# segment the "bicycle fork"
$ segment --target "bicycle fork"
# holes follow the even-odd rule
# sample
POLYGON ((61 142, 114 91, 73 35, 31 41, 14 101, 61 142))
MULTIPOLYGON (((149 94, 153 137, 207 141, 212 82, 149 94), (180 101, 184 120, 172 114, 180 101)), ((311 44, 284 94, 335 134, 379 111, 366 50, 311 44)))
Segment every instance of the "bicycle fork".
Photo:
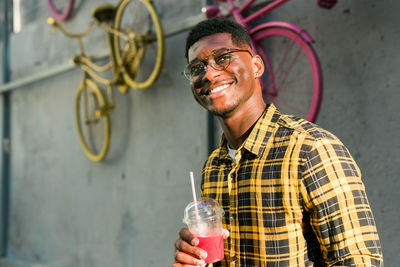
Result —
POLYGON ((84 117, 84 121, 86 125, 95 124, 99 122, 101 117, 105 115, 109 115, 112 111, 114 107, 114 104, 112 96, 112 87, 109 85, 107 85, 107 100, 105 104, 101 106, 94 92, 88 92, 89 90, 86 84, 86 80, 89 78, 85 78, 85 88, 83 93, 84 109, 83 107, 84 117), (90 108, 90 99, 93 103, 93 108, 90 108))

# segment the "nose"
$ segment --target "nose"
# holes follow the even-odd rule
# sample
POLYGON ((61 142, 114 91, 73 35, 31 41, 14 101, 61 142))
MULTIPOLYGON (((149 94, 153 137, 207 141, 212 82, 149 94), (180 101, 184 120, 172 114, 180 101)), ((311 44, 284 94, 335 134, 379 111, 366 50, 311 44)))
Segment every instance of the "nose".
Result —
POLYGON ((204 77, 205 78, 211 81, 212 80, 219 76, 220 76, 222 70, 218 70, 213 67, 212 65, 216 63, 213 62, 208 62, 210 63, 206 65, 205 72, 206 70, 204 77))

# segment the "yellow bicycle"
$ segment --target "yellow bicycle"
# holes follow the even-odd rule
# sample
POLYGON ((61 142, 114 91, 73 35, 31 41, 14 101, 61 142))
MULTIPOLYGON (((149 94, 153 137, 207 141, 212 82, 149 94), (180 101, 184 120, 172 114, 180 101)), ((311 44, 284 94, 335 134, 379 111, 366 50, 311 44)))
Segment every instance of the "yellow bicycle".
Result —
POLYGON ((151 0, 121 0, 116 7, 107 3, 94 8, 92 12, 93 19, 88 25, 84 33, 73 34, 66 31, 59 22, 52 18, 48 18, 47 22, 55 27, 68 37, 78 39, 80 53, 72 58, 74 63, 80 66, 84 75, 76 93, 75 110, 79 139, 85 153, 93 161, 100 161, 105 157, 109 149, 111 135, 109 115, 114 107, 112 96, 112 87, 116 86, 122 93, 126 93, 129 87, 141 90, 147 89, 154 83, 160 72, 162 66, 164 53, 164 36, 160 20, 151 0), (109 49, 109 62, 103 65, 95 63, 92 56, 85 54, 82 38, 89 34, 94 24, 105 30, 109 49), (97 83, 103 84, 107 89, 107 99, 104 98, 102 91, 97 83), (111 79, 99 74, 111 70, 113 74, 111 79))

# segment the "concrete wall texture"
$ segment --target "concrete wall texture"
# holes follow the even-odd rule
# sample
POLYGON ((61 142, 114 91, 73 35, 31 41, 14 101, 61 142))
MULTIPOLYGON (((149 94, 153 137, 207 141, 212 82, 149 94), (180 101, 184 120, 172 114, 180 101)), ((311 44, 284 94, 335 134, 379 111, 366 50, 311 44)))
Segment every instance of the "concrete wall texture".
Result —
MULTIPOLYGON (((145 91, 132 90, 125 96, 114 90, 115 108, 111 115, 112 129, 112 143, 107 158, 99 163, 93 163, 83 153, 77 136, 74 115, 75 91, 82 77, 81 70, 75 69, 13 89, 10 93, 11 121, 10 209, 7 254, 0 262, 0 266, 100 267, 105 266, 169 266, 173 261, 173 244, 181 227, 184 206, 191 200, 189 171, 194 171, 199 186, 201 168, 207 156, 207 113, 193 100, 186 81, 179 73, 186 63, 183 54, 186 32, 167 37, 164 69, 155 86, 145 91)), ((269 19, 287 20, 304 27, 317 41, 315 45, 323 66, 325 87, 323 104, 317 123, 338 136, 349 149, 363 172, 363 179, 381 238, 386 266, 397 266, 400 240, 399 176, 400 170, 400 127, 399 104, 400 100, 398 67, 400 63, 400 57, 397 51, 400 38, 398 12, 400 4, 397 0, 340 1, 332 10, 320 9, 314 1, 296 0, 275 11, 269 19)), ((20 33, 11 35, 10 57, 12 81, 66 64, 73 54, 77 52, 77 43, 57 33, 51 33, 45 22, 48 11, 43 4, 38 19, 25 26, 20 33)), ((161 13, 165 28, 187 21, 199 14, 202 1, 155 0, 155 4, 161 13)), ((103 1, 80 1, 72 19, 64 24, 70 31, 81 31, 88 21, 91 8, 103 1)), ((101 32, 96 32, 84 43, 91 51, 104 50, 101 32)))

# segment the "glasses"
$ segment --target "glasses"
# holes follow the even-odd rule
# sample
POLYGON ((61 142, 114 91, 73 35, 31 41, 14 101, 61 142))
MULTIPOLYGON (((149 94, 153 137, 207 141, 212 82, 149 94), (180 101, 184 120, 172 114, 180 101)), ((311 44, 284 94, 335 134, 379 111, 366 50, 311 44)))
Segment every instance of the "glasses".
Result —
POLYGON ((206 73, 207 69, 207 65, 209 65, 216 70, 220 70, 221 71, 226 69, 230 65, 232 58, 231 53, 240 52, 246 52, 253 56, 249 50, 233 49, 224 48, 218 49, 213 51, 210 55, 202 59, 188 64, 183 72, 184 76, 190 81, 198 79, 203 77, 206 73))

